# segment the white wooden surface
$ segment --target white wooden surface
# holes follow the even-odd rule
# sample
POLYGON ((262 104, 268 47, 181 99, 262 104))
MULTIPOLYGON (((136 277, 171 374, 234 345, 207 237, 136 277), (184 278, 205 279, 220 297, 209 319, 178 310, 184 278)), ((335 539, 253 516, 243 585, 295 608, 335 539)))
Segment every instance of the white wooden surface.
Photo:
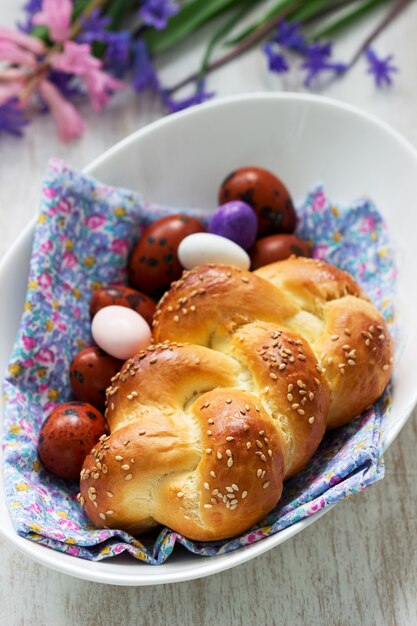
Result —
MULTIPOLYGON (((0 538, 0 625, 56 626, 147 625, 215 626, 330 625, 417 625, 417 426, 416 411, 386 456, 386 478, 367 491, 342 503, 304 532, 271 552, 237 568, 209 578, 170 586, 138 588, 122 588, 88 583, 52 572, 26 559, 0 538)), ((125 135, 159 117, 162 112, 156 100, 126 93, 118 96, 104 114, 95 115, 85 109, 88 131, 82 140, 68 146, 60 144, 54 134, 51 119, 45 116, 35 120, 24 142, 0 138, 0 258, 36 211, 41 181, 48 160, 52 155, 61 157, 79 169, 125 135)), ((417 98, 415 33, 417 26, 417 7, 415 2, 378 41, 378 50, 385 55, 393 51, 400 70, 394 89, 382 93, 376 92, 361 62, 346 79, 334 84, 324 92, 328 95, 358 105, 386 120, 417 146, 416 102, 417 98)), ((209 85, 223 95, 269 89, 300 89, 299 76, 294 75, 282 81, 266 73, 261 53, 256 50, 212 77, 209 85)), ((348 58, 372 24, 373 19, 355 33, 347 35, 338 48, 338 57, 348 58)), ((0 25, 13 25, 22 3, 15 0, 1 0, 0 25)), ((191 66, 189 58, 166 60, 162 74, 181 77, 191 66)), ((415 210, 414 199, 410 199, 410 210, 415 210)))

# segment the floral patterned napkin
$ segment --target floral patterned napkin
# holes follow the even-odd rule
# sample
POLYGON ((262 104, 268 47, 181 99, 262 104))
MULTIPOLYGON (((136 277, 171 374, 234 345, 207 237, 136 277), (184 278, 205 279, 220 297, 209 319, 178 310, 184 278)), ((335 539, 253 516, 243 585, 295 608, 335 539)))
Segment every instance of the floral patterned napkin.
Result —
MULTIPOLYGON (((92 291, 113 282, 125 282, 127 256, 146 225, 160 217, 179 210, 144 202, 138 193, 104 185, 89 177, 71 170, 59 161, 52 161, 44 182, 40 215, 36 226, 26 300, 20 327, 4 384, 4 478, 7 503, 17 534, 60 551, 91 560, 100 560, 125 551, 149 564, 161 564, 170 556, 177 541, 194 553, 210 556, 231 551, 275 533, 363 489, 384 476, 381 437, 390 404, 389 389, 371 409, 354 422, 327 435, 306 470, 286 483, 283 497, 274 511, 247 533, 231 540, 207 543, 193 542, 166 528, 140 540, 118 530, 98 530, 91 526, 76 498, 78 485, 54 478, 44 471, 37 458, 37 438, 42 421, 56 405, 71 399, 68 373, 71 360, 77 351, 91 344, 90 325, 88 309, 92 291)), ((314 255, 350 272, 381 310, 395 332, 393 307, 396 271, 385 225, 373 202, 365 198, 346 207, 335 206, 327 197, 322 187, 318 185, 298 208, 299 222, 296 234, 314 242, 314 255)), ((208 219, 207 211, 186 210, 204 220, 208 219)))

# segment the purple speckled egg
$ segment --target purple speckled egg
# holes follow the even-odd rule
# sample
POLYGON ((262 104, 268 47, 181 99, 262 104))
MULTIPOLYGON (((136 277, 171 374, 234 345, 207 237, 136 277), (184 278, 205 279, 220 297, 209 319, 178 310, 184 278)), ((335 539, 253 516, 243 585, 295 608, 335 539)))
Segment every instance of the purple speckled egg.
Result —
POLYGON ((244 249, 249 249, 254 243, 256 239, 258 227, 258 223, 256 215, 253 209, 246 203, 242 201, 231 201, 218 207, 210 220, 208 227, 209 232, 229 239, 233 241, 244 249))

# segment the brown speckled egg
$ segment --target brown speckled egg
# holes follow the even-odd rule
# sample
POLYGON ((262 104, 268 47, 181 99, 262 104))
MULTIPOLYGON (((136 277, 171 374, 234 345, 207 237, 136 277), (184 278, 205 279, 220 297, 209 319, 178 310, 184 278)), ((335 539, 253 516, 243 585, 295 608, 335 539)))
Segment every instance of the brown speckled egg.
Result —
POLYGON ((205 227, 198 220, 186 215, 178 214, 165 217, 153 223, 146 229, 131 256, 128 267, 130 284, 136 288, 148 294, 156 294, 168 288, 172 282, 180 278, 183 268, 178 260, 177 251, 180 242, 187 236, 194 233, 205 232, 205 227))
POLYGON ((292 200, 286 187, 279 178, 267 170, 256 167, 243 167, 231 173, 223 182, 219 191, 219 205, 235 200, 240 200, 250 205, 256 212, 258 219, 258 238, 273 233, 292 233, 296 225, 296 215, 292 200))
POLYGON ((111 379, 121 368, 124 362, 109 355, 98 347, 89 347, 76 354, 70 366, 70 383, 75 396, 80 402, 88 402, 99 410, 103 412, 105 404, 105 390, 111 383, 111 379))
POLYGON ((38 443, 38 455, 43 465, 48 471, 61 478, 75 480, 79 479, 80 472, 85 458, 99 439, 106 431, 106 423, 102 414, 89 404, 80 402, 69 402, 56 407, 43 424, 40 431, 38 443))
POLYGON ((103 288, 95 292, 90 303, 90 316, 93 317, 102 308, 112 305, 118 305, 133 309, 143 317, 150 326, 156 307, 156 305, 152 299, 136 290, 130 288, 123 285, 116 285, 103 288))
POLYGON ((267 265, 271 263, 289 258, 292 255, 308 257, 311 256, 311 249, 308 242, 300 239, 293 235, 276 234, 257 240, 254 245, 249 251, 251 262, 251 270, 255 270, 260 267, 267 265))

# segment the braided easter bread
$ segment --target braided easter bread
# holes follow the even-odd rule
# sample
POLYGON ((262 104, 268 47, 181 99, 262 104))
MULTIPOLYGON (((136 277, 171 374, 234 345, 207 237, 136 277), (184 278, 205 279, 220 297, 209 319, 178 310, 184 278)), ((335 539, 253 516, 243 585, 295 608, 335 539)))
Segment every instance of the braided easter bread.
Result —
POLYGON ((326 430, 349 422, 376 400, 386 386, 392 369, 392 340, 381 315, 348 274, 322 262, 301 258, 293 258, 261 268, 253 273, 218 265, 201 266, 185 274, 161 300, 154 319, 154 345, 127 362, 107 392, 107 418, 110 432, 87 457, 81 475, 81 501, 92 522, 99 527, 118 527, 137 534, 161 523, 195 540, 219 540, 244 532, 270 511, 280 499, 284 479, 301 470, 317 448, 326 430))

